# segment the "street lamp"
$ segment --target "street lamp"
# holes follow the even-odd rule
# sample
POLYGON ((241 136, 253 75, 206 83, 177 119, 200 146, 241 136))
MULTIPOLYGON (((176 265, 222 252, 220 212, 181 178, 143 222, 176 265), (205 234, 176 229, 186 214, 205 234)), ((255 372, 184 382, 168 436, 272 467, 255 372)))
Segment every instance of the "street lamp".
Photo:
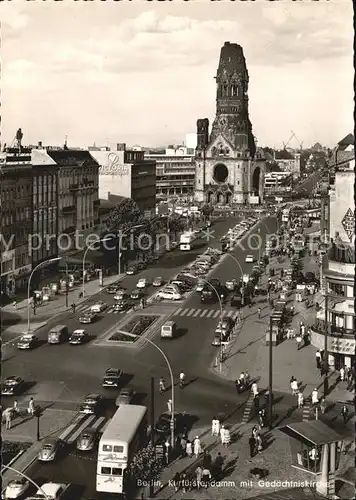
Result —
POLYGON ((220 362, 219 364, 220 368, 220 372, 222 367, 223 366, 221 366, 223 358, 223 354, 222 337, 222 328, 223 312, 223 308, 221 299, 220 295, 217 290, 209 281, 202 278, 198 278, 200 279, 213 289, 219 301, 220 311, 220 321, 221 325, 220 332, 220 362))
MULTIPOLYGON (((156 343, 151 340, 147 338, 143 338, 143 340, 156 348, 160 352, 164 359, 167 365, 169 371, 171 383, 171 400, 172 404, 171 419, 170 427, 171 433, 171 446, 173 450, 175 443, 175 420, 174 416, 175 412, 174 383, 174 380, 172 368, 170 363, 165 353, 156 343)), ((120 330, 117 330, 117 332, 129 337, 137 339, 141 337, 140 336, 132 333, 120 330)))
POLYGON ((60 258, 62 257, 59 257, 55 258, 49 259, 38 264, 35 267, 32 271, 29 278, 28 283, 28 300, 27 321, 27 330, 29 334, 30 332, 30 311, 31 307, 30 300, 31 280, 33 275, 37 269, 51 263, 57 262, 62 259, 60 258))
POLYGON ((107 237, 100 239, 89 244, 86 249, 84 253, 82 264, 82 271, 83 275, 82 280, 82 295, 84 298, 85 292, 85 264, 86 256, 89 250, 92 250, 93 246, 101 242, 103 242, 108 241, 112 239, 111 237, 107 237))
POLYGON ((144 227, 144 224, 138 224, 140 225, 136 225, 129 228, 123 232, 120 231, 119 238, 119 247, 118 266, 118 273, 120 276, 121 272, 121 245, 123 236, 128 232, 141 227, 144 227))
POLYGON ((4 469, 9 470, 18 474, 22 477, 23 477, 33 485, 41 494, 45 500, 51 500, 50 498, 42 488, 41 486, 40 486, 33 480, 23 472, 12 467, 8 465, 7 465, 2 464, 2 469, 4 469))

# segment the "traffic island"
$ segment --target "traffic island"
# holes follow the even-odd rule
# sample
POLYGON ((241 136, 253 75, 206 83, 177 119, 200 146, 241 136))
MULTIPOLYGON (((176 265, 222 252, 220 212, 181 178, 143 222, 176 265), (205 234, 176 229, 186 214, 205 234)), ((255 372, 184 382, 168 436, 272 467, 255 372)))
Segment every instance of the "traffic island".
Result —
POLYGON ((124 335, 123 333, 117 332, 112 335, 108 338, 108 341, 130 343, 134 343, 161 317, 154 315, 136 315, 130 319, 120 326, 120 330, 122 330, 135 336, 135 338, 124 335))
POLYGON ((33 443, 27 442, 3 441, 2 444, 2 465, 11 466, 33 443))

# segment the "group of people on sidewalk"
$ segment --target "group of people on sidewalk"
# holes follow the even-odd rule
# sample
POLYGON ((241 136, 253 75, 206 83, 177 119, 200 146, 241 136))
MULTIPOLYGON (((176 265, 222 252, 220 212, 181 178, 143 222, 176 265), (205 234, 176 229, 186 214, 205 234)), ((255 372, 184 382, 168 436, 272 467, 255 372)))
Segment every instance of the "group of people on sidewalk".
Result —
POLYGON ((176 472, 172 480, 176 492, 181 490, 185 493, 194 489, 208 488, 212 481, 217 481, 221 479, 223 474, 223 469, 224 459, 219 451, 214 460, 209 452, 205 451, 203 453, 202 460, 197 467, 193 467, 181 473, 176 472))
MULTIPOLYGON (((15 400, 12 407, 9 407, 2 411, 2 423, 5 424, 5 428, 6 430, 10 430, 12 426, 12 423, 13 419, 20 415, 20 410, 18 406, 18 402, 15 400)), ((35 415, 35 403, 33 398, 31 397, 29 401, 27 410, 27 414, 31 417, 35 415)))

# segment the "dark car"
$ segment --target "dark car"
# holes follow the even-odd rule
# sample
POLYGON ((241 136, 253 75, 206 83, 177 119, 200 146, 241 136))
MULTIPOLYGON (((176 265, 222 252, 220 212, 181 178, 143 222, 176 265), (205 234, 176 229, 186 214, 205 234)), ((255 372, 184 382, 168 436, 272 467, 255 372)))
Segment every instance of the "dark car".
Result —
POLYGON ((85 343, 89 340, 89 337, 85 330, 81 329, 76 329, 72 334, 69 339, 69 344, 74 345, 81 345, 85 343))
POLYGON ((231 332, 235 324, 235 321, 230 317, 224 317, 221 322, 220 320, 216 328, 215 332, 218 333, 227 333, 231 332))
POLYGON ((39 341, 38 337, 33 334, 23 334, 17 343, 17 348, 20 349, 32 349, 39 345, 40 341, 39 341))
POLYGON ((118 387, 120 382, 120 379, 122 375, 122 370, 115 368, 110 368, 106 370, 103 380, 102 385, 104 387, 118 387))
POLYGON ((127 299, 125 299, 117 302, 114 306, 114 311, 122 312, 132 307, 132 303, 127 299))
POLYGON ((14 395, 20 393, 23 388, 25 384, 24 380, 20 377, 14 376, 10 376, 5 379, 5 380, 2 386, 1 391, 1 395, 14 395))
POLYGON ((134 289, 131 293, 130 298, 134 300, 138 300, 142 298, 144 296, 143 292, 139 289, 134 289))
POLYGON ((111 285, 106 289, 107 293, 112 294, 116 294, 117 292, 120 288, 120 286, 118 285, 111 285))
POLYGON ((89 414, 97 414, 100 408, 103 399, 101 395, 92 393, 85 396, 83 401, 81 405, 80 406, 80 413, 89 414))
POLYGON ((89 312, 84 313, 83 315, 79 317, 79 322, 82 324, 89 324, 93 322, 97 319, 98 316, 97 313, 89 311, 89 312))

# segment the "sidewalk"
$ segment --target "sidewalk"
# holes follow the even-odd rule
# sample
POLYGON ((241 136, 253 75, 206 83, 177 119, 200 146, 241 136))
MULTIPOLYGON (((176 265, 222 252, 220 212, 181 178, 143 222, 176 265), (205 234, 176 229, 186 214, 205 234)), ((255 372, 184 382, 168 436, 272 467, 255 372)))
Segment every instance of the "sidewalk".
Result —
MULTIPOLYGON (((35 315, 31 306, 31 330, 34 331, 44 325, 55 316, 65 312, 70 309, 70 305, 74 302, 78 305, 84 302, 94 295, 113 283, 117 282, 124 278, 125 274, 119 275, 105 276, 103 280, 104 286, 100 288, 99 279, 88 281, 85 285, 85 297, 78 298, 82 289, 81 285, 77 286, 69 291, 68 296, 68 307, 66 307, 66 298, 65 293, 60 293, 51 297, 51 300, 36 308, 36 313, 35 315)), ((27 298, 17 303, 16 310, 11 303, 1 308, 2 312, 9 313, 17 319, 17 323, 10 326, 3 325, 3 331, 9 333, 20 334, 27 330, 28 299, 27 298)))

